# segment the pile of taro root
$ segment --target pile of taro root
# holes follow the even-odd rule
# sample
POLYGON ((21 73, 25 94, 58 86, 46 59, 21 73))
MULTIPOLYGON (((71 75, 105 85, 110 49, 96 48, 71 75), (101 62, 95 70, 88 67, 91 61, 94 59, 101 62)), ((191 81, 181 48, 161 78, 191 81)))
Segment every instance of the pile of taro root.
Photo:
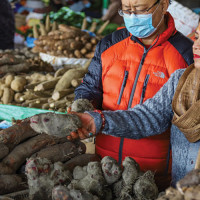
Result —
MULTIPOLYGON (((67 107, 71 104, 74 99, 74 90, 77 86, 81 84, 83 78, 86 73, 91 60, 88 60, 84 66, 78 65, 66 65, 56 71, 50 72, 39 65, 41 70, 44 70, 46 72, 38 72, 38 70, 31 71, 31 66, 35 66, 34 62, 31 64, 21 58, 16 57, 15 55, 6 53, 0 60, 0 72, 1 72, 2 67, 5 67, 6 63, 11 62, 18 63, 19 59, 21 63, 20 65, 27 66, 23 73, 17 73, 16 65, 12 64, 8 68, 13 70, 11 70, 0 78, 0 104, 6 104, 26 107, 35 108, 39 108, 47 110, 53 110, 61 112, 65 112, 67 107), (29 69, 29 73, 25 72, 29 69), (5 64, 1 66, 1 63, 5 64), (12 71, 16 70, 16 72, 12 71)), ((52 67, 47 67, 49 65, 43 64, 49 69, 52 69, 52 67)))
POLYGON ((53 199, 54 200, 65 200, 69 199, 74 200, 99 200, 103 199, 108 200, 126 200, 139 199, 137 200, 147 199, 152 200, 157 198, 158 194, 158 190, 154 180, 154 175, 150 170, 144 173, 140 171, 139 166, 134 159, 127 156, 123 162, 123 169, 112 157, 106 156, 100 161, 94 161, 90 162, 86 165, 80 161, 72 170, 66 168, 60 161, 53 164, 48 160, 44 158, 31 158, 27 161, 26 168, 26 174, 28 179, 29 191, 29 199, 34 200, 38 199, 43 200, 53 199))
POLYGON ((75 58, 92 58, 94 55, 95 49, 97 44, 100 39, 100 37, 99 36, 95 37, 90 36, 89 33, 85 32, 78 28, 61 24, 59 26, 59 30, 52 31, 48 33, 48 35, 39 36, 38 40, 34 40, 35 46, 32 50, 35 53, 40 53, 40 52, 48 54, 54 56, 62 57, 75 58))
POLYGON ((185 176, 184 178, 177 182, 176 187, 176 189, 171 187, 166 190, 162 195, 158 195, 161 196, 156 200, 199 200, 200 198, 200 169, 194 169, 185 176))

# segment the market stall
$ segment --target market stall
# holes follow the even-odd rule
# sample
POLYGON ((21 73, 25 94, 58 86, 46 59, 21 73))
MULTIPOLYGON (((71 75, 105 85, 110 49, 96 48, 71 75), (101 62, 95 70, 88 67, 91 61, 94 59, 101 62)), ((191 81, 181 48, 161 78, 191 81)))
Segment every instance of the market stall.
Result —
MULTIPOLYGON (((101 17, 97 18, 85 15, 88 11, 88 1, 81 2, 81 12, 74 10, 78 8, 74 1, 61 1, 56 2, 52 11, 50 1, 28 1, 13 1, 12 5, 15 10, 16 31, 15 36, 15 49, 0 50, 0 155, 0 200, 85 200, 159 200, 170 199, 185 200, 200 199, 200 185, 199 160, 197 160, 195 169, 177 183, 177 189, 171 187, 163 191, 159 191, 159 187, 155 181, 155 171, 141 170, 140 166, 132 157, 126 157, 120 165, 113 157, 107 156, 102 159, 95 152, 95 136, 82 141, 78 139, 71 141, 68 137, 71 132, 77 132, 82 125, 80 120, 73 112, 81 113, 95 109, 89 100, 74 101, 74 91, 81 84, 95 53, 96 47, 103 37, 118 29, 122 25, 110 23, 110 20, 103 21, 101 17), (62 114, 62 120, 57 118, 57 114, 62 114)), ((174 1, 168 9, 174 17, 177 29, 185 35, 193 34, 199 20, 199 15, 195 13, 174 1), (184 14, 188 15, 187 19, 184 14)), ((103 11, 108 10, 108 1, 103 1, 103 11)))

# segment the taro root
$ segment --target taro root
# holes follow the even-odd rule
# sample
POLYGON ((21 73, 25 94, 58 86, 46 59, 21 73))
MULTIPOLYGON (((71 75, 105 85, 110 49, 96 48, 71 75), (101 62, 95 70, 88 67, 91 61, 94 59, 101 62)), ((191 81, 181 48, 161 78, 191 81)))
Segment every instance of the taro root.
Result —
POLYGON ((121 178, 122 170, 120 166, 117 162, 116 160, 111 157, 107 156, 105 156, 101 161, 102 169, 104 176, 105 179, 108 184, 109 185, 110 185, 116 182, 121 178))
POLYGON ((55 200, 99 200, 99 198, 87 192, 78 190, 73 190, 75 189, 70 190, 63 186, 57 186, 53 188, 52 193, 52 199, 55 200))
POLYGON ((197 186, 189 187, 185 192, 184 196, 184 200, 199 200, 200 198, 200 185, 197 186))
POLYGON ((199 184, 200 184, 200 169, 197 169, 193 170, 190 172, 183 178, 179 181, 178 181, 176 185, 177 189, 182 193, 180 194, 184 194, 184 192, 187 188, 191 186, 195 186, 199 184))
POLYGON ((82 179, 78 181, 72 181, 70 185, 68 187, 69 189, 73 189, 82 190, 89 192, 100 197, 103 197, 104 194, 103 191, 105 183, 105 178, 104 180, 103 174, 101 170, 101 166, 99 162, 89 162, 87 168, 87 176, 86 176, 82 179))
POLYGON ((154 178, 154 174, 150 171, 148 171, 143 174, 145 175, 140 176, 134 185, 134 192, 138 200, 152 200, 157 198, 158 196, 158 189, 155 183, 154 178))
POLYGON ((74 101, 71 106, 71 111, 77 112, 81 112, 82 113, 86 111, 90 111, 94 110, 94 108, 90 101, 87 99, 78 99, 74 101))
POLYGON ((177 190, 175 188, 169 187, 171 188, 166 189, 166 191, 163 195, 159 195, 159 197, 155 200, 184 200, 184 198, 182 194, 177 190))
POLYGON ((124 186, 123 180, 122 179, 117 182, 113 184, 113 192, 115 196, 116 197, 120 197, 121 191, 124 186))
POLYGON ((76 180, 80 180, 84 178, 86 175, 87 177, 88 172, 87 174, 87 166, 82 167, 80 166, 76 166, 73 171, 73 178, 76 180))
POLYGON ((31 121, 30 125, 33 129, 34 130, 39 133, 45 133, 53 136, 60 137, 65 137, 69 135, 72 132, 78 131, 76 130, 81 127, 81 121, 77 115, 71 114, 62 114, 48 113, 44 113, 42 114, 36 115, 32 117, 31 116, 30 123, 31 121))
POLYGON ((140 169, 138 164, 134 159, 130 157, 126 157, 122 164, 124 168, 124 169, 122 173, 122 179, 116 183, 114 185, 114 193, 117 198, 117 200, 131 200, 133 197, 133 185, 137 179, 140 173, 140 169))
POLYGON ((31 158, 27 161, 26 168, 26 173, 28 181, 29 189, 29 196, 30 200, 34 200, 38 199, 43 200, 50 200, 52 199, 51 195, 52 190, 55 185, 62 184, 69 184, 72 178, 72 174, 68 171, 64 171, 63 163, 59 162, 53 164, 48 160, 46 158, 40 159, 42 158, 31 158))
POLYGON ((139 175, 140 170, 139 165, 134 159, 130 157, 126 157, 122 164, 124 168, 122 175, 123 180, 127 186, 128 185, 134 184, 134 183, 139 175))

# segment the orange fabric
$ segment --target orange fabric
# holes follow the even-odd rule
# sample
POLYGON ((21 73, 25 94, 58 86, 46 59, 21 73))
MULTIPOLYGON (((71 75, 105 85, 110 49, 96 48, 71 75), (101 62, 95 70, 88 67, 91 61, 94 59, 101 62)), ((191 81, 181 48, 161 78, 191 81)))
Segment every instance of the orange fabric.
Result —
MULTIPOLYGON (((134 82, 142 56, 144 52, 144 47, 138 43, 133 41, 131 36, 123 40, 112 46, 102 53, 102 72, 103 96, 103 110, 125 110, 127 109, 130 96, 134 82), (118 99, 124 76, 125 71, 129 72, 127 81, 122 96, 120 105, 117 104, 118 99)), ((140 103, 141 95, 145 78, 148 73, 150 76, 146 89, 143 103, 147 99, 153 97, 156 93, 167 81, 173 72, 178 69, 188 67, 185 61, 178 51, 167 41, 171 35, 173 35, 176 31, 173 18, 168 13, 168 29, 163 32, 159 37, 159 40, 155 39, 154 43, 157 42, 152 49, 148 52, 141 70, 136 87, 131 108, 140 103)), ((165 177, 158 184, 162 190, 169 185, 170 176, 166 176, 165 171, 167 167, 167 158, 169 147, 169 131, 160 135, 150 137, 138 140, 128 139, 124 139, 122 158, 122 160, 127 156, 133 157, 139 164, 144 171, 151 170, 156 172, 156 180, 159 180, 159 177, 165 177)), ((96 153, 102 157, 107 156, 111 156, 118 160, 119 158, 119 154, 120 138, 100 134, 96 138, 96 153)))

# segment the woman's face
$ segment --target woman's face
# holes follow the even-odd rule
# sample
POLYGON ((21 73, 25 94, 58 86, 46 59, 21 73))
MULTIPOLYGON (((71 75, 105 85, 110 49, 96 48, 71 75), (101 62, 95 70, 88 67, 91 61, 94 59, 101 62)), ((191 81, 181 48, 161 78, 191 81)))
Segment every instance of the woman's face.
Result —
POLYGON ((200 69, 200 22, 195 32, 195 40, 193 46, 194 62, 195 67, 199 69, 200 69))

